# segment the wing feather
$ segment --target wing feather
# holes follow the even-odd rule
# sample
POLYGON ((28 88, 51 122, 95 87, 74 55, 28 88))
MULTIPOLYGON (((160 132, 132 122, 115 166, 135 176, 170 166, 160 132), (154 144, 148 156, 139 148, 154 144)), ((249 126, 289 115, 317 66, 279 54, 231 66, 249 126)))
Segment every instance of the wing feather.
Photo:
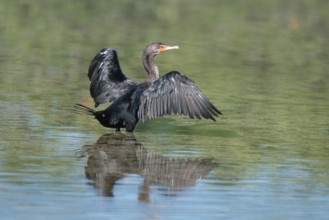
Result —
POLYGON ((124 94, 132 86, 136 85, 136 83, 126 77, 122 71, 119 62, 116 50, 112 49, 104 48, 93 58, 89 67, 88 74, 89 80, 91 81, 90 86, 90 93, 94 100, 96 108, 100 104, 108 102, 113 102, 124 94))
POLYGON ((161 77, 150 85, 149 87, 144 89, 139 96, 138 118, 143 121, 147 119, 151 119, 164 116, 164 115, 177 114, 187 115, 191 118, 195 118, 202 119, 200 118, 210 119, 215 121, 215 117, 221 114, 221 113, 202 93, 193 80, 182 74, 176 71, 172 71, 161 77))

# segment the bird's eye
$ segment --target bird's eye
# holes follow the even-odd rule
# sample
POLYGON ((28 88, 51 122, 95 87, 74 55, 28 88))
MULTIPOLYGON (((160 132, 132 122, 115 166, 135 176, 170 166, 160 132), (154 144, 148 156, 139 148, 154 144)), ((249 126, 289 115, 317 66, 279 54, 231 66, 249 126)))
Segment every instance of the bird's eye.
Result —
POLYGON ((102 114, 103 119, 105 116, 105 114, 102 114))

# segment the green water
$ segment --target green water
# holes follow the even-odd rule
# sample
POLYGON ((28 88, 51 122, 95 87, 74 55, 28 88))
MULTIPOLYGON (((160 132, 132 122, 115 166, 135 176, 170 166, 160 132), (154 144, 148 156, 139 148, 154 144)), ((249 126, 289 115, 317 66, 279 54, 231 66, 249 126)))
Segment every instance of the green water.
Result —
MULTIPOLYGON (((259 1, 200 1, 194 0, 170 1, 25 1, 0 1, 0 212, 4 219, 218 219, 328 219, 329 201, 329 1, 259 1), (158 182, 146 184, 144 171, 133 172, 125 168, 122 177, 113 182, 105 180, 98 182, 86 175, 85 170, 94 151, 89 148, 104 134, 114 131, 100 127, 99 123, 86 115, 77 115, 72 108, 75 103, 94 106, 89 94, 89 84, 87 76, 88 65, 95 54, 103 47, 117 48, 122 68, 128 77, 140 82, 147 78, 141 62, 141 53, 146 45, 155 41, 161 41, 171 45, 180 45, 180 50, 170 51, 156 57, 156 62, 162 74, 176 69, 192 78, 207 97, 223 112, 223 116, 215 122, 204 120, 192 120, 182 116, 174 116, 138 124, 135 130, 135 136, 138 142, 149 154, 175 161, 211 159, 216 165, 198 181, 191 185, 175 187, 158 182), (96 183, 113 184, 112 195, 101 193, 103 188, 96 183)), ((120 162, 129 164, 128 153, 120 152, 120 162)))

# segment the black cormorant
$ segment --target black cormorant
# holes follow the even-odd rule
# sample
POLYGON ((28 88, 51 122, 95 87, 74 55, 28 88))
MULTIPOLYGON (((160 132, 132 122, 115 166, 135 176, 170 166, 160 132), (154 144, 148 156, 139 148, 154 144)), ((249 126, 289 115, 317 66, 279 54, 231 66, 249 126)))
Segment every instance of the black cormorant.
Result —
POLYGON ((95 117, 103 126, 113 128, 117 131, 125 127, 127 132, 132 132, 139 120, 143 121, 147 119, 152 119, 172 114, 180 114, 187 115, 191 118, 202 118, 215 120, 214 116, 218 116, 221 112, 204 96, 193 80, 181 73, 176 71, 172 71, 160 77, 159 70, 154 61, 154 57, 158 54, 170 50, 179 49, 179 46, 168 46, 162 43, 157 42, 147 46, 143 52, 142 59, 144 67, 148 74, 148 78, 144 82, 140 83, 135 82, 126 77, 122 71, 119 63, 116 50, 105 48, 100 51, 93 59, 89 67, 88 76, 91 82, 90 87, 90 93, 93 98, 95 103, 95 107, 102 103, 113 102, 106 110, 97 111, 80 104, 76 105, 79 109, 95 117))

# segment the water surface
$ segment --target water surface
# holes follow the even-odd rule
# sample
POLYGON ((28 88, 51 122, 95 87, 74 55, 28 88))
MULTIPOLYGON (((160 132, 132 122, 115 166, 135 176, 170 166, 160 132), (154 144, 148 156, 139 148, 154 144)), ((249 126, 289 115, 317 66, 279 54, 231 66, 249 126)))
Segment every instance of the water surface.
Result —
POLYGON ((0 197, 0 212, 4 219, 225 219, 327 219, 329 203, 329 83, 329 26, 328 3, 324 1, 252 1, 151 1, 79 1, 75 2, 57 1, 0 1, 0 197), (137 126, 134 139, 118 139, 102 142, 102 137, 112 137, 113 130, 105 129, 87 115, 77 115, 72 108, 76 102, 93 106, 88 89, 87 69, 92 57, 103 47, 117 48, 123 70, 132 80, 141 81, 147 77, 141 63, 141 53, 145 45, 154 41, 162 41, 172 45, 179 45, 181 49, 159 55, 156 60, 162 74, 172 70, 178 70, 188 75, 224 114, 215 122, 203 120, 192 120, 182 116, 175 116, 146 122, 137 126))

